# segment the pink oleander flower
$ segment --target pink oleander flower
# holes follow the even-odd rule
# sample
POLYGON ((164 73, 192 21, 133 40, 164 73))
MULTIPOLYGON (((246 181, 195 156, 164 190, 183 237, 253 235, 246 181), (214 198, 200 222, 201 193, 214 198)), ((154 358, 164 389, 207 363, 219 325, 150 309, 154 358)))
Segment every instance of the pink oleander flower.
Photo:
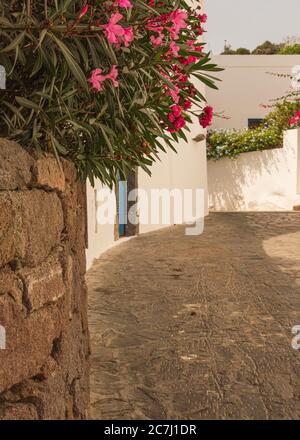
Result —
POLYGON ((127 27, 129 28, 124 28, 124 43, 125 47, 128 47, 133 40, 134 38, 133 28, 131 27, 127 27))
POLYGON ((175 90, 171 88, 168 89, 167 94, 167 95, 171 97, 173 101, 177 104, 179 102, 180 98, 179 94, 180 92, 179 86, 178 88, 176 85, 175 90))
POLYGON ((172 112, 176 118, 180 116, 182 111, 180 106, 178 105, 172 105, 171 108, 172 112))
POLYGON ((198 40, 189 40, 186 42, 187 46, 191 47, 193 50, 198 52, 202 52, 204 48, 204 46, 200 45, 202 44, 196 41, 198 40))
POLYGON ((187 28, 187 26, 186 21, 188 17, 187 12, 179 10, 177 10, 170 14, 170 20, 173 24, 169 30, 171 34, 172 39, 176 40, 178 37, 181 30, 187 28))
POLYGON ((89 8, 89 4, 86 4, 82 9, 80 13, 78 18, 80 19, 87 13, 89 8))
POLYGON ((190 100, 186 99, 184 102, 183 106, 184 110, 187 110, 191 108, 192 104, 190 100))
POLYGON ((174 124, 176 129, 179 130, 183 128, 186 124, 186 121, 185 120, 181 115, 175 122, 174 124))
POLYGON ((118 74, 117 66, 116 65, 112 65, 112 68, 110 73, 106 75, 106 79, 110 79, 111 80, 114 87, 118 87, 119 85, 119 81, 117 80, 118 74))
MULTIPOLYGON (((169 126, 168 129, 169 132, 174 133, 178 131, 186 125, 186 121, 185 120, 181 114, 181 110, 179 106, 180 112, 176 110, 171 112, 168 116, 168 120, 171 122, 172 126, 169 126)), ((172 106, 175 107, 179 107, 177 106, 172 106)))
POLYGON ((198 17, 199 18, 201 23, 206 23, 208 18, 207 14, 199 14, 198 17))
POLYGON ((123 17, 123 15, 117 12, 117 13, 112 14, 112 15, 108 23, 109 24, 104 25, 105 33, 108 40, 111 44, 118 44, 119 42, 120 37, 124 36, 125 32, 123 27, 121 25, 117 24, 123 17))
POLYGON ((186 42, 187 46, 192 47, 193 48, 196 43, 196 40, 187 40, 186 42))
POLYGON ((170 48, 168 53, 174 56, 174 57, 178 57, 179 53, 180 47, 176 45, 176 44, 173 40, 170 44, 170 48))
POLYGON ((195 51, 199 52, 203 52, 204 48, 204 46, 196 46, 194 47, 195 51))
POLYGON ((131 0, 118 0, 118 2, 117 2, 119 7, 124 8, 132 8, 133 5, 132 4, 130 1, 131 0))
POLYGON ((163 33, 161 32, 165 29, 164 28, 163 26, 159 26, 158 24, 150 22, 149 22, 145 24, 145 28, 150 31, 152 31, 158 33, 163 33))
POLYGON ((172 124, 174 122, 176 118, 174 114, 174 112, 173 114, 172 112, 168 114, 168 119, 172 124))
POLYGON ((185 65, 189 65, 196 62, 199 59, 195 56, 193 56, 191 55, 186 58, 180 58, 180 60, 178 60, 182 63, 181 64, 185 65))
POLYGON ((212 124, 213 114, 213 107, 209 106, 207 106, 203 109, 203 113, 200 115, 199 120, 200 125, 204 128, 206 128, 212 124))
POLYGON ((92 72, 90 79, 88 80, 92 85, 93 88, 99 92, 103 90, 103 84, 102 84, 105 80, 109 79, 111 80, 114 87, 118 87, 119 83, 117 79, 118 73, 117 66, 113 65, 110 73, 109 73, 105 75, 102 74, 102 69, 98 68, 94 69, 92 72))
POLYGON ((150 40, 153 45, 157 47, 163 45, 163 34, 159 33, 160 34, 156 37, 152 35, 150 36, 150 40))
POLYGON ((179 82, 184 83, 188 82, 188 77, 187 75, 183 73, 179 73, 177 79, 179 82))

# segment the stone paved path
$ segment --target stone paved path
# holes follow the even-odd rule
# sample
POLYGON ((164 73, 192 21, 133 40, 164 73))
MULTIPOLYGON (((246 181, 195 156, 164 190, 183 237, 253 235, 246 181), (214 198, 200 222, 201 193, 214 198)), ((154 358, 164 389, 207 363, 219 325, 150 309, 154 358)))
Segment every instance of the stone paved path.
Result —
POLYGON ((90 309, 89 314, 92 343, 91 416, 97 419, 180 419, 248 419, 300 418, 300 352, 291 348, 291 328, 300 323, 300 213, 247 213, 241 214, 213 213, 206 221, 204 234, 196 237, 184 235, 183 227, 172 227, 133 239, 107 252, 94 266, 88 275, 90 309))

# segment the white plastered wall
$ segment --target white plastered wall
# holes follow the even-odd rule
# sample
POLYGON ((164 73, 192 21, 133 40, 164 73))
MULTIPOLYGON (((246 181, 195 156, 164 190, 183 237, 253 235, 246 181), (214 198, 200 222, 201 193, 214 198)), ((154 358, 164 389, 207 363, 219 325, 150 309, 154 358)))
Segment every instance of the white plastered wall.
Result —
POLYGON ((114 236, 114 230, 115 226, 112 224, 98 224, 97 219, 97 206, 98 208, 97 200, 100 198, 97 195, 98 191, 104 188, 108 191, 108 188, 102 185, 102 184, 99 180, 96 180, 94 189, 88 181, 87 184, 87 213, 88 235, 88 247, 86 251, 87 268, 90 268, 92 264, 94 259, 97 258, 104 252, 114 245, 115 241, 114 236))
POLYGON ((218 83, 219 90, 218 93, 208 88, 206 94, 208 102, 213 106, 216 112, 222 112, 231 119, 215 118, 212 128, 233 128, 238 129, 248 127, 248 118, 263 118, 269 113, 270 109, 261 107, 261 104, 268 105, 275 103, 272 100, 285 96, 287 92, 291 89, 291 79, 287 78, 279 78, 276 76, 268 74, 267 72, 283 75, 291 75, 293 66, 300 65, 300 55, 221 55, 213 57, 212 61, 225 69, 225 70, 216 74, 222 81, 218 83))
MULTIPOLYGON (((166 189, 171 190, 178 189, 182 191, 185 189, 190 189, 195 193, 195 189, 203 189, 204 193, 204 212, 207 216, 208 210, 207 175, 206 140, 194 141, 195 137, 204 132, 199 123, 198 119, 194 117, 192 124, 189 124, 190 132, 185 132, 188 141, 180 140, 179 144, 174 144, 177 154, 168 148, 166 153, 161 153, 160 156, 161 161, 157 161, 151 168, 151 177, 141 169, 139 170, 138 179, 139 188, 147 192, 150 201, 150 193, 153 188, 158 189, 166 189)), ((148 223, 150 224, 140 224, 140 233, 148 232, 162 227, 167 225, 161 223, 157 224, 148 223)), ((194 86, 204 94, 206 90, 200 81, 194 80, 194 86)), ((151 212, 149 212, 149 218, 151 218, 151 212)))
POLYGON ((285 131, 284 148, 244 153, 234 159, 225 158, 217 161, 208 160, 209 209, 217 211, 260 211, 291 210, 296 205, 300 205, 300 129, 285 131))

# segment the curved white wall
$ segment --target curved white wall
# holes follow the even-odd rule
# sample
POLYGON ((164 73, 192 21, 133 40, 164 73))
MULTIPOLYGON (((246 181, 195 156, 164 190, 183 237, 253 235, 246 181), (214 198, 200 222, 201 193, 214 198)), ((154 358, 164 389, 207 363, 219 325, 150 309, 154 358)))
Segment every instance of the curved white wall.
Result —
POLYGON ((220 211, 262 211, 291 210, 296 205, 300 205, 300 129, 285 131, 284 148, 244 153, 234 159, 227 158, 216 161, 208 160, 208 171, 209 205, 211 210, 220 211))
POLYGON ((94 259, 97 258, 104 252, 114 245, 115 241, 114 236, 114 225, 110 224, 101 225, 97 224, 97 191, 102 189, 104 187, 100 181, 96 180, 94 189, 88 181, 87 184, 87 208, 88 240, 88 247, 86 251, 87 268, 90 268, 92 264, 94 259))
MULTIPOLYGON (((153 188, 173 190, 178 189, 183 192, 184 189, 190 189, 195 193, 195 189, 203 189, 205 200, 205 216, 208 212, 207 175, 206 141, 197 142, 192 139, 203 131, 196 119, 191 126, 191 131, 188 135, 188 142, 182 141, 176 146, 177 154, 170 150, 166 153, 160 154, 161 162, 156 162, 151 169, 152 173, 151 177, 140 168, 138 177, 139 187, 147 192, 150 200, 150 193, 153 188)), ((160 224, 149 224, 140 224, 139 229, 141 233, 148 232, 168 225, 160 224)), ((171 220, 170 224, 173 224, 171 220)))

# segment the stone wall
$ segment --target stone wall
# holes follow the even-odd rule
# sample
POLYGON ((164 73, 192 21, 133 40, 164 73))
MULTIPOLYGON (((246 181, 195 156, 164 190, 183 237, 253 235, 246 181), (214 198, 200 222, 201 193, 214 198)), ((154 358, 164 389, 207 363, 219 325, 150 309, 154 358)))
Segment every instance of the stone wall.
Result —
POLYGON ((87 293, 84 278, 86 266, 85 259, 85 185, 76 179, 74 167, 68 161, 62 161, 63 173, 55 159, 50 157, 34 158, 15 143, 0 138, 0 325, 6 329, 6 349, 0 349, 0 419, 85 419, 89 399, 88 374, 89 341, 87 319, 87 293))

